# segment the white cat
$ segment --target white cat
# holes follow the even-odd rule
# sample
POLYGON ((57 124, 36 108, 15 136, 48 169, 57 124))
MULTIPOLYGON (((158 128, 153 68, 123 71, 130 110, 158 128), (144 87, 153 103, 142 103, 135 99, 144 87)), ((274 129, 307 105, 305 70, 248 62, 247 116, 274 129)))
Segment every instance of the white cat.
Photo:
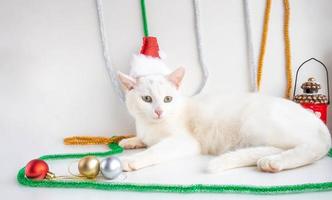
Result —
POLYGON ((217 155, 207 166, 208 172, 220 172, 230 169, 256 165, 260 170, 268 172, 278 172, 282 170, 295 168, 309 164, 324 157, 330 149, 331 141, 329 131, 323 122, 312 113, 304 109, 300 105, 288 100, 256 94, 230 95, 215 95, 208 97, 184 97, 178 91, 185 72, 184 68, 179 68, 167 76, 159 75, 146 75, 137 79, 119 72, 119 79, 123 85, 126 92, 126 104, 131 115, 135 118, 137 133, 136 137, 123 140, 119 144, 126 149, 148 147, 146 150, 126 158, 122 158, 124 170, 131 171, 190 155, 207 154, 217 155))

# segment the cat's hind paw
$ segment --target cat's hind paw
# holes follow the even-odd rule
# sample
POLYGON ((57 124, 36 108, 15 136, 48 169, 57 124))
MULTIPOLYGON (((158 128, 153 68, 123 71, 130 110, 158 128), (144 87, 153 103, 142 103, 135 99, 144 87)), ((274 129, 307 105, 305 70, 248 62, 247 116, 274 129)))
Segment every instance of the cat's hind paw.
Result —
POLYGON ((261 171, 274 173, 276 172, 280 172, 282 170, 281 161, 274 156, 267 156, 262 158, 257 161, 257 166, 261 171))

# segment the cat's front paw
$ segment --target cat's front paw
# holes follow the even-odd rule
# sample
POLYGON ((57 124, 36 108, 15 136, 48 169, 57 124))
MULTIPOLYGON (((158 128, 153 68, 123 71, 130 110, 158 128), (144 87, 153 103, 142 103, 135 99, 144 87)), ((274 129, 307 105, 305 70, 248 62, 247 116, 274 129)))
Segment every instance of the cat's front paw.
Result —
POLYGON ((134 165, 132 168, 133 162, 130 158, 120 158, 122 165, 123 171, 128 172, 136 170, 134 169, 134 165))
POLYGON ((119 146, 123 147, 125 149, 132 149, 143 148, 147 146, 139 139, 140 138, 134 137, 132 138, 124 139, 119 142, 119 146))
POLYGON ((274 156, 268 156, 263 158, 262 158, 258 160, 257 165, 257 166, 261 171, 268 172, 273 172, 271 173, 280 172, 282 169, 281 160, 274 156))
POLYGON ((120 158, 122 165, 123 171, 128 172, 138 170, 142 168, 146 167, 152 164, 154 164, 149 160, 144 158, 132 156, 128 157, 120 157, 120 158))

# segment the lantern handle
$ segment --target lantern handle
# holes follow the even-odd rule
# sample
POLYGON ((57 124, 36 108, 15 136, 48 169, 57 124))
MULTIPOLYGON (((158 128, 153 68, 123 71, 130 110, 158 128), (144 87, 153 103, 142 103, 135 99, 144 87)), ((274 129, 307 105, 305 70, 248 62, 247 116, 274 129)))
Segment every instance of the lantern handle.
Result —
POLYGON ((303 65, 312 60, 313 60, 321 64, 324 68, 326 73, 327 83, 327 90, 328 100, 328 104, 330 104, 330 98, 329 83, 329 77, 327 68, 322 62, 315 58, 311 58, 307 60, 300 65, 296 72, 295 82, 293 94, 293 98, 295 96, 297 83, 298 77, 299 72, 300 70, 303 66, 303 65))

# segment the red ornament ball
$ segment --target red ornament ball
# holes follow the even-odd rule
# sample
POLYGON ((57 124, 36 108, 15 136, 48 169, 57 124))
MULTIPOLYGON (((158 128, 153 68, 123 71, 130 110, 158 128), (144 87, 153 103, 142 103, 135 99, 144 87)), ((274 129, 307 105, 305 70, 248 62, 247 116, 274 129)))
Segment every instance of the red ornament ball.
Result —
POLYGON ((45 178, 49 170, 48 164, 44 161, 39 159, 35 159, 33 160, 32 160, 26 165, 25 172, 26 177, 31 178, 29 179, 41 180, 45 178))

